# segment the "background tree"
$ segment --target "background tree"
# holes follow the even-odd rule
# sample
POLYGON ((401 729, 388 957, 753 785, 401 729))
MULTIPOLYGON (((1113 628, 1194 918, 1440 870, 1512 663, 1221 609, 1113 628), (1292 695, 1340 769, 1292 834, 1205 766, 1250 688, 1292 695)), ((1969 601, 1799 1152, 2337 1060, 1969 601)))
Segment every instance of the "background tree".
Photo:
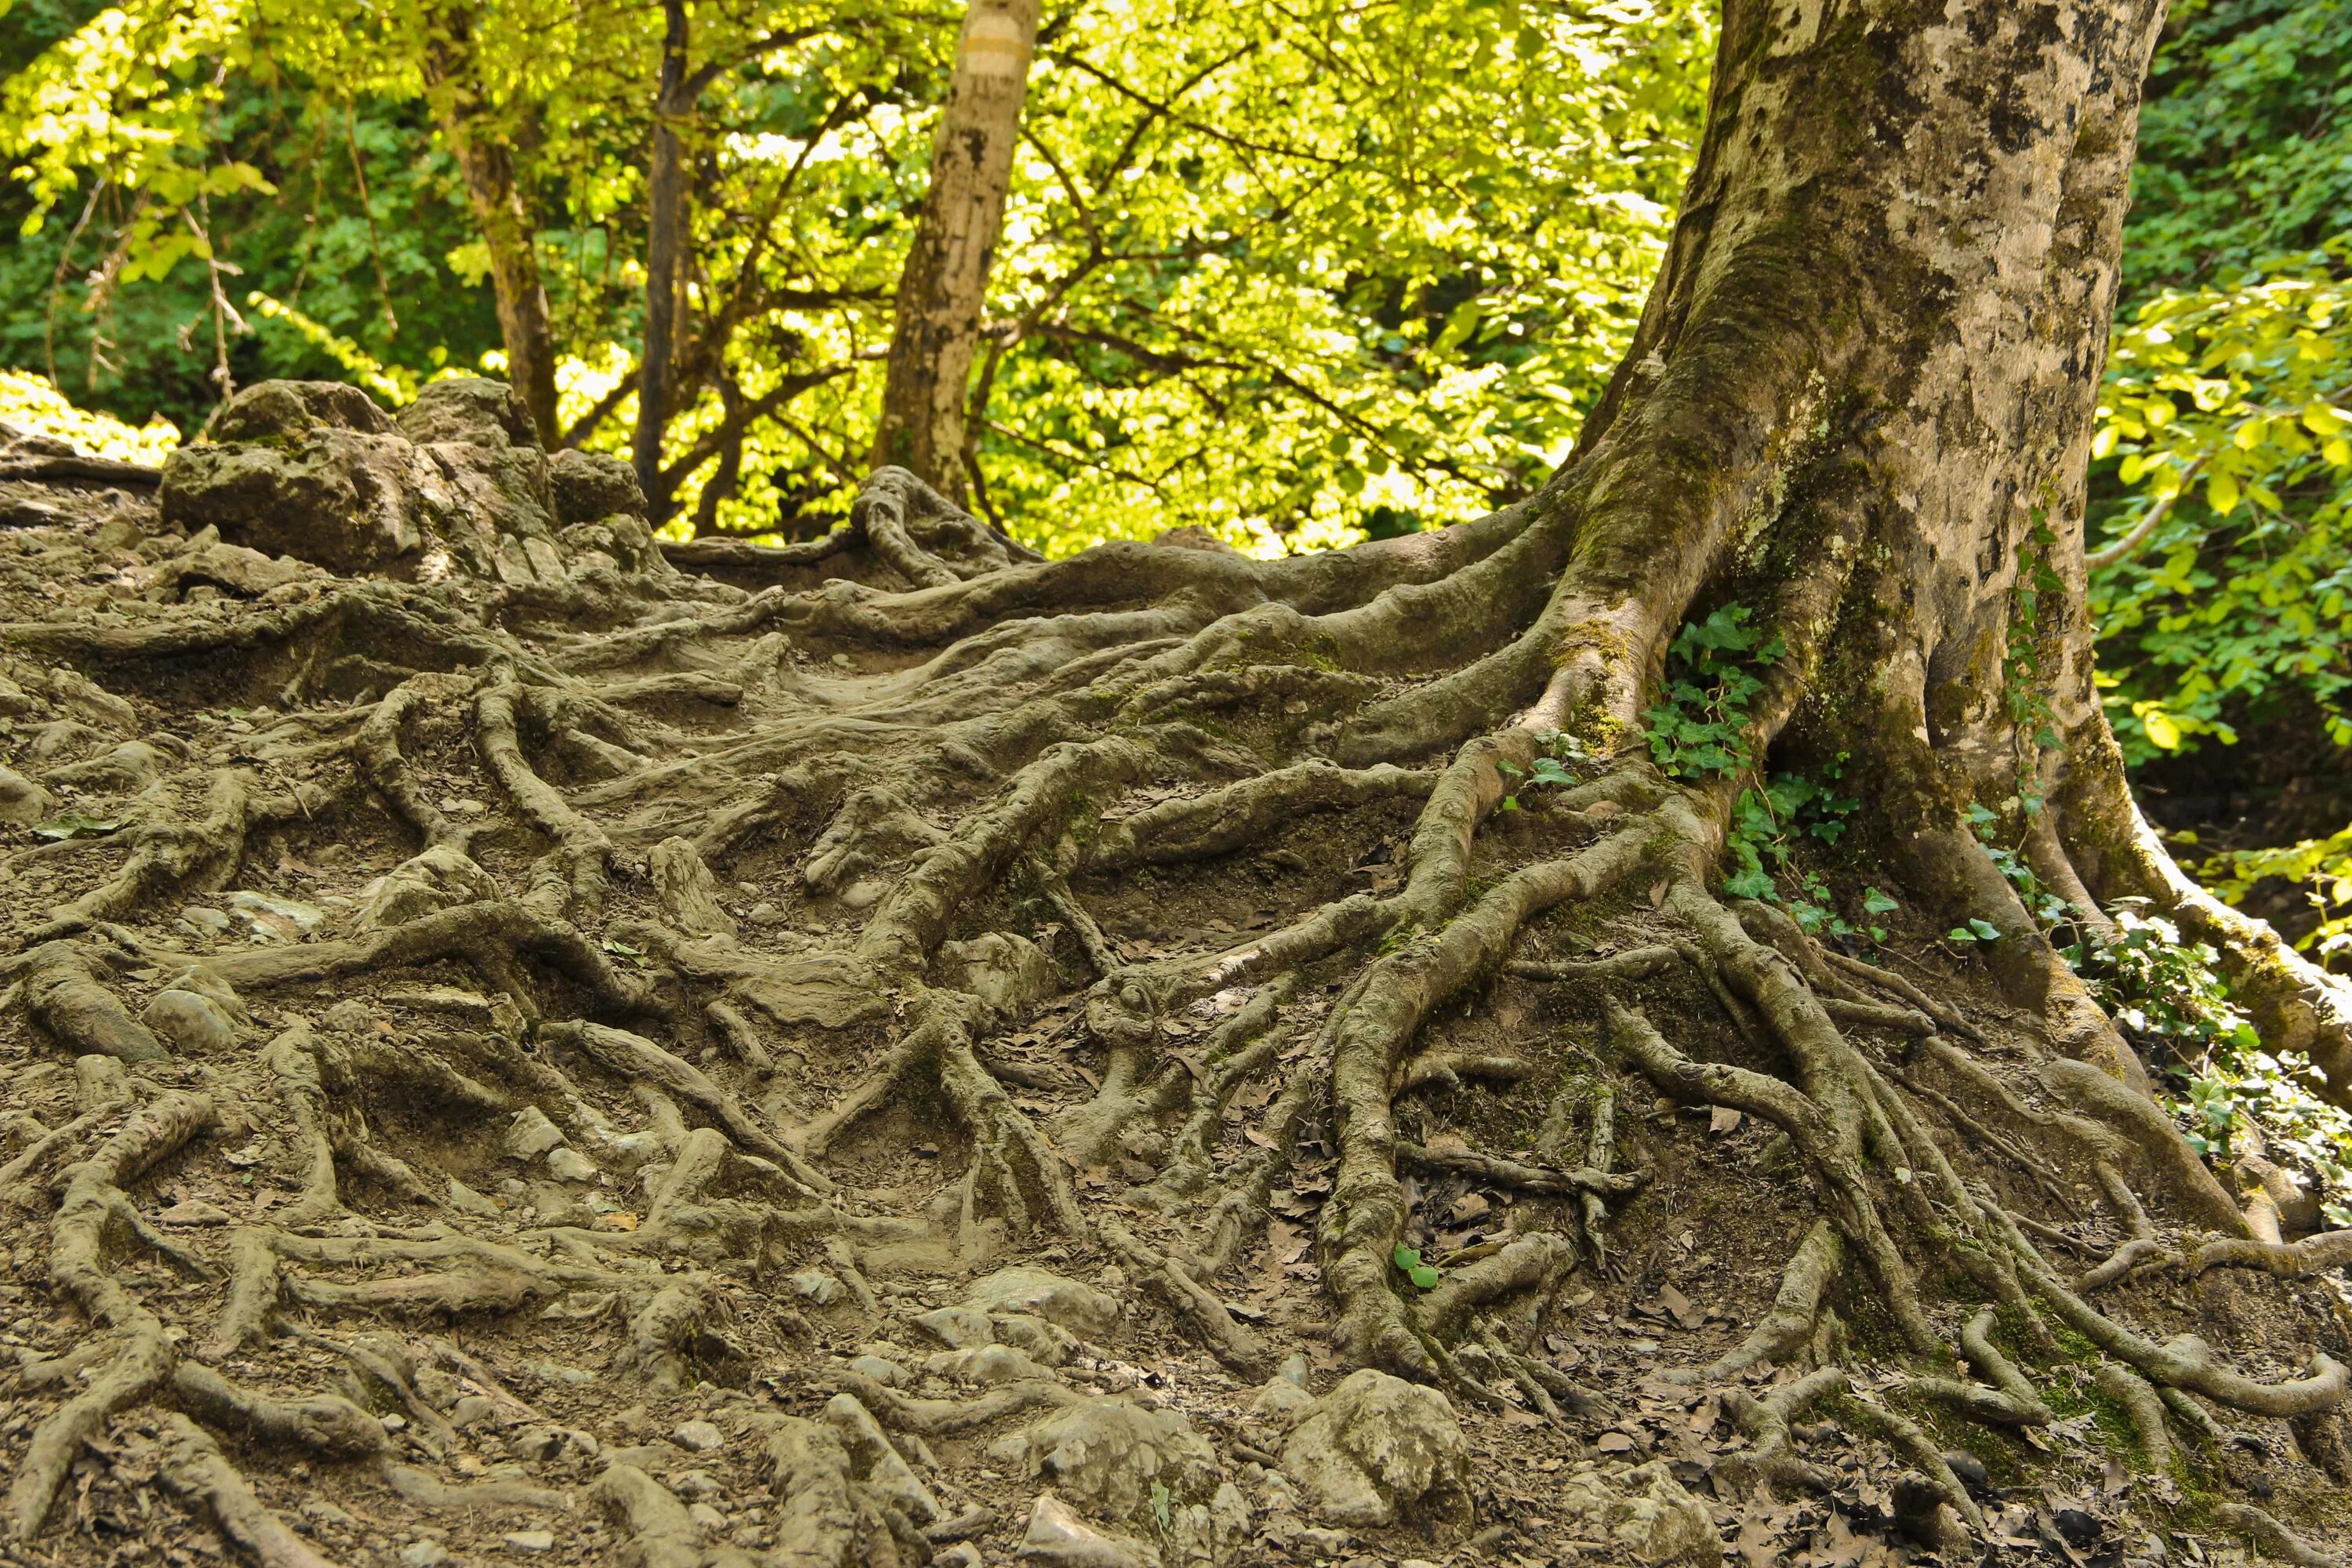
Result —
POLYGON ((922 216, 901 276, 872 465, 897 464, 955 498, 965 490, 965 404, 971 370, 978 346, 990 273, 1000 244, 1024 93, 1038 29, 1037 0, 972 0, 959 35, 952 81, 934 139, 922 216))

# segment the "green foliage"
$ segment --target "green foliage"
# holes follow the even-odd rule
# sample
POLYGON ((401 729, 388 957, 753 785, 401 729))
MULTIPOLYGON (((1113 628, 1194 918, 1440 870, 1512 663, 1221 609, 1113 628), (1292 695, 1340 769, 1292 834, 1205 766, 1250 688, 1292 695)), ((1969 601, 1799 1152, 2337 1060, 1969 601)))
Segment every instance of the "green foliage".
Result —
POLYGON ((1685 623, 1670 646, 1665 684, 1657 703, 1645 714, 1647 739, 1654 763, 1671 778, 1695 780, 1738 773, 1752 766, 1746 734, 1750 707, 1765 684, 1755 670, 1774 665, 1785 651, 1777 633, 1768 637, 1751 624, 1751 611, 1735 603, 1717 609, 1703 621, 1685 623))
MULTIPOLYGON (((1696 783, 1749 773, 1759 767, 1747 736, 1753 702, 1765 688, 1759 671, 1775 665, 1786 652, 1780 637, 1758 628, 1748 607, 1730 603, 1682 627, 1669 647, 1665 684, 1648 713, 1645 735, 1654 763, 1669 777, 1696 783)), ((1798 849, 1805 840, 1833 847, 1844 834, 1860 801, 1838 792, 1847 758, 1842 752, 1813 778, 1784 772, 1740 791, 1727 829, 1727 894, 1781 903, 1805 931, 1840 936, 1866 935, 1874 942, 1886 935, 1874 918, 1900 906, 1874 887, 1864 889, 1863 925, 1852 925, 1836 909, 1832 891, 1818 871, 1797 863, 1798 849)))
POLYGON ((2173 5, 2166 39, 2157 54, 2139 121, 2139 144, 2125 248, 2125 292, 2136 300, 2158 285, 2185 286, 2278 252, 2307 249, 2352 228, 2352 0, 2183 0, 2173 5))
MULTIPOLYGON (((1507 761, 1496 762, 1497 771, 1507 778, 1525 781, 1523 787, 1559 787, 1576 783, 1569 764, 1591 761, 1579 738, 1563 731, 1549 731, 1539 733, 1538 740, 1544 750, 1525 771, 1507 761)), ((1516 795, 1507 795, 1500 805, 1500 810, 1517 810, 1520 806, 1516 795)))
POLYGON ((2238 851, 2210 858, 2196 868, 2198 876, 2215 894, 2234 904, 2249 896, 2257 883, 2273 878, 2302 886, 2320 919, 2296 945, 2326 960, 2352 956, 2352 826, 2332 835, 2278 847, 2238 851))
POLYGON ((2198 1151, 2225 1159, 2241 1130, 2255 1126, 2272 1158, 2300 1165, 2319 1179, 2326 1215, 2334 1226, 2352 1226, 2352 1116, 2316 1096, 2299 1073, 2270 1054, 2216 971, 2219 956, 2209 944, 2183 942, 2171 921, 2147 913, 2142 900, 2129 900, 2114 914, 2119 935, 2113 943, 2089 942, 2064 949, 2064 955, 2158 1077, 2162 1097, 2198 1151))
POLYGON ((1896 901, 1874 887, 1864 889, 1864 925, 1852 926, 1837 910, 1832 891, 1818 870, 1797 863, 1797 852, 1805 838, 1833 847, 1843 836, 1860 800, 1836 792, 1846 758, 1842 754, 1823 768, 1819 781, 1790 773, 1777 773, 1760 788, 1744 789, 1736 802, 1725 848, 1733 868, 1723 885, 1727 895, 1784 903, 1791 916, 1806 931, 1837 936, 1867 935, 1872 942, 1883 941, 1886 931, 1872 919, 1899 908, 1896 901))
POLYGON ((2352 744, 2352 555, 2346 548, 2347 505, 2352 501, 2352 287, 2332 274, 2346 254, 2343 245, 2271 272, 2152 299, 2116 335, 2095 453, 2116 460, 2115 479, 2130 490, 2105 524, 2123 556, 2094 572, 2091 604, 2102 627, 2109 714, 2132 762, 2207 737, 2234 742, 2228 705, 2291 689, 2311 700, 2338 744, 2352 744))
POLYGON ((1433 1266, 1424 1263, 1420 1250, 1399 1244, 1392 1251, 1392 1263, 1418 1289, 1426 1290, 1435 1288, 1441 1278, 1440 1271, 1433 1266))
MULTIPOLYGON (((1034 73, 973 399, 980 504, 1049 551, 1192 522, 1263 552, 1434 527, 1522 495, 1550 472, 1632 331, 1687 170, 1712 51, 1712 8, 1693 0, 1618 0, 1582 9, 1461 0, 1412 8, 1207 6, 1181 0, 1132 0, 1052 17, 1034 73)), ((658 7, 480 0, 352 10, 308 0, 136 0, 97 13, 68 0, 22 0, 29 60, 0 91, 0 147, 13 167, 0 212, 25 237, 0 267, 0 363, 51 371, 84 402, 137 420, 154 409, 193 430, 218 400, 216 373, 349 377, 394 398, 428 375, 498 362, 482 242, 451 156, 453 130, 509 152, 554 315, 564 416, 604 450, 623 445, 643 300, 644 169, 661 27, 658 7)), ((870 442, 898 271, 919 208, 960 8, 923 12, 808 0, 738 0, 694 10, 690 65, 712 75, 681 131, 693 182, 679 407, 666 444, 695 527, 810 529, 838 516, 870 442)))

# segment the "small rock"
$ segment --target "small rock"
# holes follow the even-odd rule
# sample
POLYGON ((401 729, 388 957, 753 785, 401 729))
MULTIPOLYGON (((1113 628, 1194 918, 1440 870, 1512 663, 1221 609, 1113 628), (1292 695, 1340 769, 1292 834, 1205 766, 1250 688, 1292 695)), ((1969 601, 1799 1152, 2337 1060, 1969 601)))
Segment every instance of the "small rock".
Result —
POLYGON ((1708 1509, 1676 1482, 1665 1462, 1654 1461, 1636 1467, 1619 1464, 1580 1467, 1555 1493, 1557 1508, 1580 1520, 1581 1533, 1612 1539, 1644 1563, 1682 1568, 1715 1568, 1724 1558, 1708 1509))
POLYGON ((0 821, 27 824, 38 822, 47 816, 53 805, 53 798, 37 784, 11 769, 0 767, 0 821))
POLYGON ((724 1435, 715 1424, 706 1420, 689 1420, 674 1428, 671 1434, 672 1440, 681 1447, 692 1452, 700 1453, 714 1451, 724 1445, 724 1435))
POLYGON ((849 1363, 850 1370, 863 1376, 887 1386, 895 1387, 905 1382, 908 1374, 905 1368, 887 1359, 871 1354, 860 1354, 849 1363))
POLYGON ((447 1199, 451 1206, 461 1212, 489 1218, 499 1217, 504 1212, 495 1202, 453 1177, 447 1180, 447 1199))
POLYGON ((1082 1283, 1033 1267, 1018 1265, 1001 1269, 975 1284, 966 1300, 974 1309, 992 1313, 1024 1313, 1036 1316, 1078 1334, 1103 1334, 1116 1325, 1120 1306, 1116 1299, 1082 1283))
POLYGON ((367 930, 385 930, 460 904, 493 900, 500 896, 497 881, 472 859, 452 847, 436 846, 398 865, 369 889, 359 923, 367 930))
POLYGON ((959 1381, 991 1386, 1013 1382, 1053 1382, 1054 1373, 1024 1352, 1008 1344, 992 1343, 969 1349, 941 1352, 925 1359, 925 1371, 959 1381))
POLYGON ((1090 1502, 1113 1517, 1127 1518, 1144 1503, 1155 1483, 1173 1493, 1201 1492, 1213 1478, 1216 1458, 1209 1446, 1177 1411, 1149 1411, 1127 1399, 1097 1396, 1060 1409, 1028 1428, 1021 1438, 1021 1458, 1029 1473, 1090 1502))
POLYGON ((462 1429, 491 1420, 496 1415, 499 1407, 495 1402, 484 1395, 467 1394, 458 1399, 450 1409, 448 1418, 454 1426, 462 1429))
POLYGON ((1158 1568, 1160 1561, 1157 1549, 1136 1538, 1100 1531, 1085 1523, 1050 1490, 1037 1497, 1017 1554, 1021 1560, 1052 1568, 1158 1568))
POLYGON ((532 1105, 517 1111, 502 1140, 502 1151, 508 1158, 524 1161, 535 1160, 565 1142, 564 1135, 538 1106, 532 1105))
POLYGON ((1281 1449, 1282 1468, 1297 1484, 1309 1511, 1328 1523, 1356 1528, 1391 1524, 1407 1514, 1430 1513, 1460 1518, 1468 1512, 1468 1447, 1451 1405, 1444 1394, 1369 1368, 1354 1373, 1304 1413, 1281 1449))
POLYGON ((819 1306, 826 1306, 841 1299, 845 1291, 839 1280, 821 1270, 806 1270, 788 1276, 786 1281, 797 1294, 819 1306))
POLYGON ((231 907, 257 929, 269 930, 279 935, 308 935, 325 920, 324 911, 315 905, 249 890, 236 890, 227 896, 231 907))
POLYGON ((745 917, 754 923, 766 925, 777 923, 784 918, 782 910, 774 903, 763 900, 753 905, 745 917))
POLYGON ((142 1016, 148 1027, 183 1052, 205 1053, 225 1050, 236 1043, 233 1024, 211 1000, 184 989, 166 989, 157 994, 142 1016))
POLYGON ((436 1568, 451 1561, 450 1553, 440 1542, 428 1539, 420 1539, 399 1550, 397 1556, 404 1568, 436 1568))
POLYGON ((184 908, 180 912, 180 920, 199 931, 216 935, 226 933, 233 923, 226 912, 206 906, 192 905, 184 908))
POLYGON ((1304 1387, 1286 1376, 1277 1375, 1265 1385, 1254 1398, 1249 1408, 1251 1415, 1270 1425, 1281 1428, 1288 1428, 1315 1407, 1316 1400, 1304 1387))
POLYGON ((983 1568, 984 1561, 976 1547, 967 1541, 944 1549, 935 1553, 931 1559, 932 1568, 983 1568))
POLYGON ((163 1209, 155 1216, 157 1223, 171 1226, 205 1226, 233 1223, 237 1216, 217 1205, 197 1199, 186 1199, 163 1209))
POLYGON ((593 1182, 597 1177, 598 1170, 594 1163, 575 1150, 564 1145, 548 1152, 545 1162, 550 1171, 561 1180, 578 1183, 593 1182))
POLYGON ((555 1542, 552 1532, 545 1530, 528 1530, 509 1532, 501 1537, 506 1546, 514 1551, 534 1553, 547 1552, 553 1548, 555 1542))
POLYGON ((709 1503, 697 1501, 688 1509, 688 1518, 699 1528, 707 1532, 719 1532, 725 1530, 728 1522, 725 1515, 709 1503))

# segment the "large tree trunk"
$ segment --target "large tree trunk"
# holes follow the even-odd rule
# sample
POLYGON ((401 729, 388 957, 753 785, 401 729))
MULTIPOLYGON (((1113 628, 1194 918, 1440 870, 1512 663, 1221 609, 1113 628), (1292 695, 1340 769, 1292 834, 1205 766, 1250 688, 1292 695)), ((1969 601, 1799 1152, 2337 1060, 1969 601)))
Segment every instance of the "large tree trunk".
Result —
POLYGON ((934 142, 929 184, 914 242, 902 275, 873 464, 900 466, 954 499, 964 493, 965 398, 982 323, 989 274, 1001 235, 1025 84, 1039 23, 1039 0, 972 0, 960 34, 953 80, 934 142))
POLYGON ((558 420, 551 314, 535 251, 535 225, 515 175, 512 149, 500 131, 484 122, 469 76, 467 17, 453 12, 445 20, 450 33, 427 53, 427 74, 436 117, 463 178, 470 209, 488 254, 509 378, 529 411, 541 444, 552 448, 562 435, 558 420))
MULTIPOLYGON (((699 1530, 632 1408, 694 1380, 764 1384, 775 1397, 659 1406, 690 1447, 760 1434, 788 1562, 897 1563, 1025 1510, 1047 1479, 1097 1527, 1223 1564, 1301 1529, 1288 1500, 1399 1555, 1450 1547, 1466 1505, 1563 1557, 1620 1529, 1586 1444, 1605 1431, 1711 1473, 1711 1506, 1642 1469, 1649 1560, 1706 1561, 1710 1526, 1779 1551, 1751 1489, 1833 1489, 1850 1527, 1945 1544, 2124 1526, 2313 1553, 2231 1486, 2340 1532, 2345 1323, 2307 1279, 2352 1259, 2352 1232, 2317 1232, 2275 1164, 2239 1158, 2225 1186, 2147 1092, 2147 1074, 1970 826, 1989 820, 2095 928, 2116 889, 2201 908, 2131 809, 2093 690, 2080 542, 2084 458, 2154 0, 1732 6, 1689 202, 1636 341, 1568 465, 1527 502, 1440 532, 1277 561, 1143 543, 1029 563, 898 467, 880 469, 837 535, 781 551, 713 541, 657 556, 576 461, 551 493, 607 535, 569 561, 540 549, 531 454, 466 424, 502 417, 494 390, 450 383, 403 418, 480 509, 303 517, 350 451, 380 489, 402 466, 303 422, 373 426, 343 389, 251 388, 220 424, 253 453, 190 450, 163 477, 162 538, 132 616, 84 529, 53 543, 90 602, 5 627, 17 696, 80 717, 43 730, 39 780, 5 779, 15 816, 70 794, 81 833, 14 863, 69 869, 53 908, 11 904, 13 995, 79 1078, 18 1076, 44 1123, 4 1181, 49 1225, 15 1239, 100 1337, 32 1431, 9 1502, 29 1537, 107 1418, 156 1398, 254 1438, 245 1455, 375 1453, 383 1429, 340 1398, 259 1395, 184 1355, 302 1391, 331 1345, 419 1428, 387 1510, 562 1495, 445 1490, 456 1429, 403 1360, 482 1386, 545 1355, 548 1323, 612 1371, 555 1408, 605 1444, 598 1495, 647 1560, 696 1562, 699 1530), (1823 771, 1843 752, 1853 829, 1805 862, 1851 910, 1865 883, 1903 893, 1884 948, 1843 952, 1725 883, 1726 838, 1756 773, 1823 771), (1661 769, 1647 741, 1678 628, 1738 607, 1754 653, 1710 764, 1661 769), (2177 1461, 2197 1500, 2112 1485, 2053 1516, 1971 1493, 1958 1440, 2042 1484, 2177 1461), (1179 1363, 1195 1344, 1238 1378, 1370 1369, 1435 1384, 1452 1403, 1362 1374, 1317 1402, 1284 1376, 1248 1399, 1179 1363), (113 1226, 228 1278, 218 1294, 121 1269, 100 1243, 113 1226), (469 1316, 467 1347, 354 1336, 372 1316, 469 1316), (232 905, 275 941, 215 939, 209 893, 267 877, 232 905), (221 543, 310 552, 353 579, 298 578, 221 543), (184 1201, 159 1232, 135 1194, 165 1160, 184 1201), (140 1109, 95 1154, 45 1175, 129 1097, 140 1109), (1135 1364, 1161 1374, 1152 1411, 1118 1398, 1135 1364), (2070 1419, 2095 1396, 2131 1443, 2070 1419)), ((2211 929, 2304 1049, 2343 1049, 2330 982, 2219 914, 2211 929)), ((195 1424, 173 1415, 167 1472, 246 1534, 273 1522, 195 1424)), ((541 1423, 514 1435, 544 1487, 577 1447, 541 1423)), ((1143 1562, 1140 1544, 1079 1541, 1066 1560, 1143 1562)), ((481 1393, 462 1424, 541 1420, 481 1393)), ((1071 1540, 1041 1501, 1030 1538, 1071 1540)))

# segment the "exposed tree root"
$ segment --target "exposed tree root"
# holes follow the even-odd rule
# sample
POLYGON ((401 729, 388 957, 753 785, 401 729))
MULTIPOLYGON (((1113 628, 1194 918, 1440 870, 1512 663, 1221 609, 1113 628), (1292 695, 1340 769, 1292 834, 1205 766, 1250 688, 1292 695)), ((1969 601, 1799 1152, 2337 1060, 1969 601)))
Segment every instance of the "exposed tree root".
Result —
MULTIPOLYGON (((49 1282, 87 1324, 86 1344, 27 1363, 39 1398, 7 1503, 16 1540, 41 1533, 78 1456, 116 1422, 164 1422, 165 1480, 258 1563, 314 1561, 273 1511, 278 1458, 380 1473, 398 1508, 444 1515, 565 1508, 591 1472, 529 1469, 608 1445, 593 1492, 639 1562, 684 1568, 919 1563, 1023 1505, 945 1502, 1048 1415, 1112 1400, 1130 1358, 1209 1357, 1262 1383, 1326 1320, 1332 1360, 1424 1379, 1546 1443, 1602 1408, 1550 1358, 1587 1284, 1616 1310, 1678 1265, 1657 1231, 1694 1186, 1794 1152, 1795 1251, 1738 1344, 1653 1371, 1710 1393, 1748 1443, 1717 1468, 1721 1493, 1843 1484, 1798 1452, 1795 1422, 1824 1402, 1901 1455, 1900 1528, 1949 1547, 1985 1516, 1911 1412, 2063 1435, 2036 1388, 2063 1327, 2113 1358, 2095 1373, 2157 1468, 2209 1461, 2170 1447, 2165 1419, 2217 1431, 2199 1400, 2306 1426, 2347 1392, 2332 1322, 2299 1378, 2263 1383, 2246 1339, 2159 1338, 2164 1278, 2231 1269, 2231 1288, 2272 1291, 2352 1262, 2348 1233, 2265 1237, 2133 1079, 2133 1058, 1955 815, 2023 785, 1962 775, 2001 748, 1915 719, 1902 692, 1870 819, 1918 876, 1906 898, 2009 922, 1987 951, 1913 964, 1908 930, 1859 961, 1766 902, 1717 892, 1745 774, 1665 777, 1641 734, 1674 628, 1734 600, 1779 642, 1738 737, 1750 773, 1848 746, 1841 658, 1891 613, 1874 515, 1822 476, 1862 450, 1806 354, 1735 398, 1694 347, 1655 416, 1612 404, 1579 463, 1526 504, 1441 533, 1282 563, 1129 544, 1044 563, 895 469, 868 481, 849 529, 807 547, 688 546, 679 556, 781 584, 748 594, 658 563, 507 584, 311 583, 299 602, 142 600, 135 618, 6 627, 7 647, 125 671, 138 706, 93 685, 74 712, 171 714, 190 737, 147 758, 77 742, 37 781, 126 825, 10 862, 69 892, 0 962, 33 1049, 81 1064, 7 1129, 0 1205, 47 1214, 49 1282), (772 1515, 751 1526, 641 1429, 574 1444, 552 1426, 578 1387, 677 1434, 764 1442, 772 1515), (1633 1086, 1765 1123, 1685 1162, 1633 1086), (1472 1242, 1436 1219, 1468 1187, 1490 1205, 1472 1242), (266 713, 233 730, 183 689, 266 713), (912 1327, 956 1348, 914 1359, 912 1327)), ((1228 1478, 1168 1436, 1168 1547, 1228 1478)), ((2032 847, 2067 897, 2105 889, 2076 832, 2032 847)))

